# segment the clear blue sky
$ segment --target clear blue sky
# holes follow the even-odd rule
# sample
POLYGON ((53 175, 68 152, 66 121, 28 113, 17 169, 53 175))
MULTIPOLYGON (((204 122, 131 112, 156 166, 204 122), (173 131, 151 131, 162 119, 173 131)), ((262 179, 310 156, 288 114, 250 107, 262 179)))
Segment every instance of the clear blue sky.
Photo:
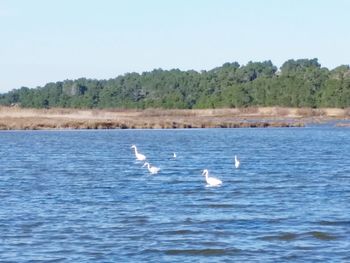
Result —
POLYGON ((149 71, 155 68, 172 69, 170 68, 205 70, 233 61, 245 64, 249 61, 262 61, 270 59, 277 67, 289 58, 318 58, 322 65, 331 69, 338 65, 350 63, 350 1, 344 0, 112 0, 0 0, 0 93, 23 86, 31 87, 42 86, 46 83, 82 77, 93 78, 112 78, 127 72, 135 72, 149 71))

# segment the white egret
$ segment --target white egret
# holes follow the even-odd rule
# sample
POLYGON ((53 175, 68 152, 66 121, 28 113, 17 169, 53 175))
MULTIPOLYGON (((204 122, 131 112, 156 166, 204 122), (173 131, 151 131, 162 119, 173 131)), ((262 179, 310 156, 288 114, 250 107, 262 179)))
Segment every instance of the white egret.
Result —
POLYGON ((205 171, 204 169, 202 175, 205 176, 207 184, 207 186, 220 186, 222 183, 222 181, 214 177, 209 177, 209 172, 206 168, 205 171))
POLYGON ((143 167, 147 166, 148 169, 151 174, 157 174, 160 170, 160 168, 155 166, 151 166, 148 162, 145 162, 143 166, 143 167))
POLYGON ((135 155, 136 159, 140 161, 144 161, 146 158, 146 156, 138 152, 137 149, 136 145, 132 145, 131 148, 133 148, 135 151, 135 155))
POLYGON ((240 164, 240 162, 236 155, 235 156, 235 167, 238 168, 239 168, 240 164))

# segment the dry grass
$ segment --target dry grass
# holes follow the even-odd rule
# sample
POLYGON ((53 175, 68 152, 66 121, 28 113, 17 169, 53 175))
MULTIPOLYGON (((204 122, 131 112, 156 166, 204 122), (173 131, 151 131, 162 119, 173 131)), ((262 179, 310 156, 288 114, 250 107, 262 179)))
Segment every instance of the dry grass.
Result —
POLYGON ((328 115, 329 114, 325 111, 327 110, 321 109, 304 108, 300 108, 299 110, 298 108, 296 114, 302 117, 320 117, 328 115))
POLYGON ((275 110, 275 114, 278 116, 283 116, 281 117, 289 116, 290 114, 290 110, 288 108, 280 107, 276 107, 275 110))
POLYGON ((247 127, 279 127, 302 126, 304 122, 311 120, 313 121, 322 120, 329 118, 350 118, 350 109, 335 109, 327 108, 323 109, 270 107, 260 108, 218 109, 184 110, 166 110, 158 109, 136 110, 112 109, 100 110, 62 109, 58 108, 48 109, 26 109, 20 108, 0 107, 0 129, 115 129, 138 128, 156 129, 169 128, 205 128, 220 127, 224 128, 247 127))
POLYGON ((344 116, 349 117, 350 117, 350 108, 345 108, 344 111, 344 116))

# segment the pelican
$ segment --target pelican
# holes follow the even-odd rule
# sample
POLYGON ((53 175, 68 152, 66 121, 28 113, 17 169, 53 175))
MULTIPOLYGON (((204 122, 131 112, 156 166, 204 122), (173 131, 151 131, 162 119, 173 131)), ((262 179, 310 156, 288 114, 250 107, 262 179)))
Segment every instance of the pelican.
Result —
POLYGON ((202 175, 205 176, 207 184, 207 187, 212 186, 220 186, 222 183, 222 181, 214 177, 209 177, 209 172, 206 168, 204 171, 203 169, 202 175))
POLYGON ((140 153, 138 153, 136 145, 132 145, 131 148, 133 148, 135 151, 135 155, 136 159, 140 161, 144 161, 146 158, 146 156, 140 153))
POLYGON ((148 169, 151 174, 157 174, 160 170, 161 169, 155 166, 151 166, 148 162, 145 162, 143 166, 143 167, 147 166, 148 169))
POLYGON ((240 162, 236 155, 235 156, 235 167, 238 168, 239 168, 240 164, 240 162))

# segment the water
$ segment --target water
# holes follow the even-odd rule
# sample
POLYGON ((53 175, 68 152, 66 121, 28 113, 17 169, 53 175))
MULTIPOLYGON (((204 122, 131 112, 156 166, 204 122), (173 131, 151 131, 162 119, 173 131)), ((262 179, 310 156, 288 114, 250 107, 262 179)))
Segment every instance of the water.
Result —
POLYGON ((0 132, 0 262, 243 262, 350 262, 350 130, 345 128, 313 127, 307 128, 164 130, 61 131, 0 132), (136 161, 130 147, 134 143, 147 156, 150 162, 162 169, 158 175, 150 175, 140 162, 136 161), (206 168, 224 184, 217 188, 206 187, 201 171, 206 168), (240 169, 234 169, 233 157, 236 153, 242 161, 240 169), (173 152, 177 153, 177 160, 172 159, 173 152))

